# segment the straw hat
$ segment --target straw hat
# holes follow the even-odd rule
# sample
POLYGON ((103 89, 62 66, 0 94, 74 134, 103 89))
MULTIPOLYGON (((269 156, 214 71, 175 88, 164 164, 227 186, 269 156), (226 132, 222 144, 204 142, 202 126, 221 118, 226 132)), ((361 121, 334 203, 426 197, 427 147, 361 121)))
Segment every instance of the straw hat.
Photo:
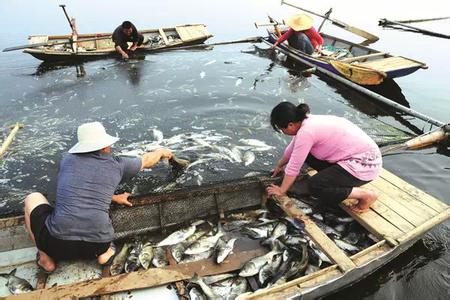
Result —
POLYGON ((313 24, 313 19, 309 16, 305 14, 296 14, 284 19, 285 24, 292 28, 293 30, 297 31, 301 31, 306 30, 311 28, 313 24))
POLYGON ((114 137, 106 133, 104 126, 99 122, 93 122, 89 123, 85 123, 79 126, 77 131, 78 143, 73 146, 69 151, 69 153, 86 153, 96 151, 104 148, 113 144, 119 140, 119 137, 114 137))

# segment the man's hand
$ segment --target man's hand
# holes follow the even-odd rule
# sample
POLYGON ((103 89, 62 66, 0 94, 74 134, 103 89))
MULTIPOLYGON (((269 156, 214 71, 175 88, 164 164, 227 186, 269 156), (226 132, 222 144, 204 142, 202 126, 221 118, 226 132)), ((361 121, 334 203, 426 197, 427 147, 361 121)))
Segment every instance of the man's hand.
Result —
POLYGON ((281 187, 277 186, 278 185, 271 184, 270 186, 266 188, 266 191, 270 197, 272 195, 278 196, 282 196, 286 193, 282 191, 281 187))
POLYGON ((129 57, 127 53, 125 52, 122 53, 122 58, 125 59, 129 59, 129 57))
POLYGON ((132 203, 128 201, 128 197, 132 194, 128 193, 122 193, 124 194, 113 195, 112 197, 112 201, 120 205, 132 206, 132 203))
POLYGON ((133 52, 137 49, 137 45, 131 45, 133 46, 129 49, 132 53, 133 52))

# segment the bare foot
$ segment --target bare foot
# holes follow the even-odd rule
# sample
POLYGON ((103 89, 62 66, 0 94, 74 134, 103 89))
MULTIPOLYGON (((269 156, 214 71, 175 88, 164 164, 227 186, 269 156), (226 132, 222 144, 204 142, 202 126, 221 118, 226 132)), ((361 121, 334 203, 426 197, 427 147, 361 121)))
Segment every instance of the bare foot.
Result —
POLYGON ((97 259, 99 264, 102 265, 106 264, 111 257, 114 256, 115 252, 115 250, 110 246, 107 251, 100 255, 99 255, 97 259))
POLYGON ((39 266, 46 271, 46 272, 51 273, 56 269, 56 265, 52 258, 48 256, 45 252, 39 250, 38 255, 37 253, 38 257, 37 263, 38 265, 39 266))
POLYGON ((357 203, 349 206, 349 208, 353 211, 357 213, 362 213, 368 211, 371 205, 376 201, 378 197, 378 193, 372 190, 365 189, 361 188, 354 188, 354 193, 352 190, 352 194, 357 192, 358 196, 359 197, 356 197, 358 201, 357 203))

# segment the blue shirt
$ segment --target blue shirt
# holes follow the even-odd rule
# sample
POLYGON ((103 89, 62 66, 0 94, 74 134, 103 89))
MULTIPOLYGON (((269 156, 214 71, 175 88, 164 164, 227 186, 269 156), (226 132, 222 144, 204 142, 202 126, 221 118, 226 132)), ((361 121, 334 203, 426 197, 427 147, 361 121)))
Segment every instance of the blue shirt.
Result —
POLYGON ((68 240, 78 240, 90 242, 109 242, 113 240, 114 232, 109 215, 109 210, 114 192, 120 183, 136 175, 141 170, 141 158, 117 157, 110 154, 97 151, 92 153, 74 154, 68 154, 64 156, 60 164, 57 186, 56 203, 52 213, 46 220, 46 225, 51 235, 59 239, 68 240))

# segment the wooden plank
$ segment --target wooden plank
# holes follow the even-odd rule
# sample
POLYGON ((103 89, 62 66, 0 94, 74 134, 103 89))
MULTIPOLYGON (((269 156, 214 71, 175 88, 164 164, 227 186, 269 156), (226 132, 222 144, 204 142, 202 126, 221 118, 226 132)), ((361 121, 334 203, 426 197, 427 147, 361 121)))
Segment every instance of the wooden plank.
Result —
POLYGON ((23 215, 19 216, 0 219, 0 229, 16 226, 24 224, 24 219, 23 215))
POLYGON ((422 235, 429 230, 438 224, 447 220, 450 218, 450 208, 447 208, 447 209, 443 211, 439 214, 433 218, 429 220, 413 230, 402 236, 397 239, 400 243, 404 243, 415 238, 422 235))
MULTIPOLYGON (((178 294, 180 300, 187 299, 187 298, 185 295, 185 286, 183 282, 184 281, 176 281, 175 284, 178 294)), ((166 257, 169 263, 169 265, 173 266, 177 265, 177 263, 175 259, 173 257, 169 247, 167 248, 166 249, 166 257)))
POLYGON ((47 273, 42 271, 43 270, 38 270, 37 277, 36 290, 40 289, 44 289, 48 278, 49 273, 48 275, 47 273))
POLYGON ((382 52, 378 52, 376 53, 372 53, 370 54, 353 57, 345 58, 346 59, 341 59, 340 61, 348 63, 361 60, 364 59, 371 58, 375 57, 388 55, 388 53, 382 52))
POLYGON ((371 183, 365 186, 372 189, 378 192, 379 194, 377 201, 383 203, 387 207, 394 211, 401 216, 411 224, 415 227, 418 226, 424 222, 424 215, 419 213, 418 210, 414 210, 409 206, 405 205, 405 201, 398 201, 394 198, 390 197, 384 193, 384 190, 379 188, 371 183))
POLYGON ((337 247, 335 243, 306 215, 299 209, 298 209, 290 198, 286 196, 274 197, 284 211, 290 216, 294 218, 302 221, 305 225, 305 231, 311 238, 315 243, 330 259, 336 263, 343 272, 347 272, 355 267, 354 263, 350 259, 341 249, 337 247))
POLYGON ((189 279, 196 273, 200 276, 206 276, 229 272, 239 269, 249 260, 257 256, 263 255, 267 252, 265 249, 259 248, 254 250, 244 251, 232 254, 220 265, 216 264, 213 260, 209 259, 196 262, 161 268, 153 268, 106 278, 94 279, 35 291, 18 295, 5 297, 5 300, 11 299, 70 299, 103 295, 130 290, 146 288, 189 279))
POLYGON ((420 201, 431 207, 437 211, 440 212, 448 208, 448 206, 432 196, 420 190, 413 186, 394 174, 384 169, 383 168, 380 176, 384 179, 390 182, 396 186, 414 197, 420 201))
POLYGON ((165 44, 165 45, 169 45, 169 42, 165 33, 162 28, 159 28, 159 33, 163 40, 165 44))
POLYGON ((369 231, 380 239, 392 240, 404 234, 403 232, 386 220, 381 216, 371 209, 365 212, 361 213, 356 213, 346 206, 345 204, 341 203, 340 206, 356 220, 369 231))
POLYGON ((390 222, 390 223, 403 232, 406 233, 410 231, 416 227, 414 225, 410 223, 401 216, 378 200, 379 201, 377 201, 371 205, 371 208, 378 214, 383 216, 383 218, 390 222))
POLYGON ((420 67, 423 65, 419 63, 400 56, 395 56, 386 58, 383 59, 370 61, 358 64, 362 66, 375 69, 380 71, 387 72, 395 70, 400 69, 415 67, 420 67))

